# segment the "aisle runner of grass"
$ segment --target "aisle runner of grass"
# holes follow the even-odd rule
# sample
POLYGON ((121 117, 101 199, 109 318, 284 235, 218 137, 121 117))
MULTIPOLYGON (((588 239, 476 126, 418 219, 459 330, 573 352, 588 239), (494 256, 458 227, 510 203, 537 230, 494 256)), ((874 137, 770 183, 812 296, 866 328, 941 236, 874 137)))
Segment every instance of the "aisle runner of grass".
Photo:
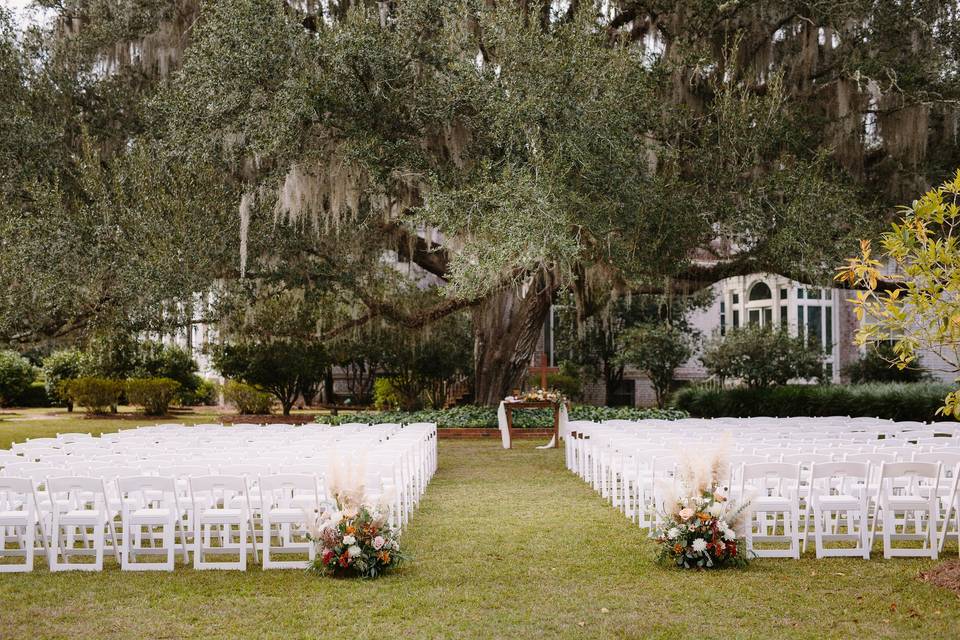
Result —
POLYGON ((960 623, 957 596, 916 581, 917 572, 932 565, 924 560, 758 561, 746 572, 682 573, 652 564, 652 546, 643 534, 563 468, 562 451, 535 451, 535 443, 521 442, 516 450, 504 451, 492 442, 441 442, 440 467, 403 541, 414 562, 391 576, 374 582, 319 579, 297 571, 199 572, 180 567, 173 575, 122 573, 112 564, 103 574, 49 574, 45 569, 21 576, 0 575, 0 638, 256 637, 479 638, 579 637, 590 638, 764 637, 952 637, 960 623))

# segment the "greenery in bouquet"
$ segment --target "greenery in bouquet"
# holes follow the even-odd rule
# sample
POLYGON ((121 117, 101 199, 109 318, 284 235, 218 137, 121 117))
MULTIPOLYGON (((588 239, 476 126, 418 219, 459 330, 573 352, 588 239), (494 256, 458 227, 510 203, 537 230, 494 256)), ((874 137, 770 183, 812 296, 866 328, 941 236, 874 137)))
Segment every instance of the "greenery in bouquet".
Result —
POLYGON ((658 545, 657 560, 663 562, 670 561, 678 567, 704 569, 745 566, 749 560, 744 539, 736 534, 741 517, 747 513, 748 502, 732 506, 721 486, 727 478, 728 466, 722 447, 712 452, 686 452, 677 468, 676 482, 665 482, 660 488, 663 508, 656 512, 658 526, 653 535, 658 545))
POLYGON ((386 513, 364 505, 354 508, 342 505, 338 504, 338 510, 331 512, 323 512, 309 532, 309 538, 316 546, 316 555, 307 570, 324 575, 347 577, 376 578, 399 565, 406 559, 400 548, 399 536, 388 523, 386 513))

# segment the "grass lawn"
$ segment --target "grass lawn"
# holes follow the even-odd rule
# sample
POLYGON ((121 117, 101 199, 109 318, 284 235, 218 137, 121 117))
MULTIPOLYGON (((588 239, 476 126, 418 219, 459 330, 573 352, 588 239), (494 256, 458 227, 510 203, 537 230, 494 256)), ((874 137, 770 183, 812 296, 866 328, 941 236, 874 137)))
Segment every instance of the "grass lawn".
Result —
MULTIPOLYGON (((795 638, 954 638, 960 628, 960 602, 955 594, 917 581, 917 573, 933 565, 930 560, 859 560, 851 559, 755 560, 748 569, 711 573, 683 572, 653 564, 653 546, 642 533, 563 466, 562 450, 536 451, 536 442, 521 441, 517 449, 505 452, 494 442, 440 441, 440 466, 403 540, 414 560, 394 574, 373 582, 322 579, 296 571, 198 572, 182 567, 172 574, 121 573, 112 560, 103 574, 49 574, 44 568, 22 575, 0 574, 0 638, 181 638, 185 637, 388 638, 521 638, 544 637, 601 638, 795 638)), ((138 424, 128 420, 45 419, 40 416, 0 424, 0 444, 70 430, 99 431, 138 424)))

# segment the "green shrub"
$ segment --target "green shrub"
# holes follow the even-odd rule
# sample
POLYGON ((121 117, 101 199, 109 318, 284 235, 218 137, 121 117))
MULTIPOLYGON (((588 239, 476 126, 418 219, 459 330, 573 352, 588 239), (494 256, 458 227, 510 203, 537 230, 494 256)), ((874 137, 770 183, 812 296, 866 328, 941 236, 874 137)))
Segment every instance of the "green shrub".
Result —
POLYGON ((220 385, 215 381, 194 376, 198 379, 195 385, 195 389, 191 391, 182 388, 178 394, 178 398, 181 405, 186 406, 216 406, 218 402, 220 390, 220 385))
MULTIPOLYGON (((582 381, 576 370, 568 366, 564 366, 560 371, 553 373, 548 373, 547 378, 547 388, 559 391, 567 398, 580 398, 582 390, 582 381)), ((533 373, 528 376, 527 382, 529 388, 539 388, 541 381, 540 375, 536 373, 533 373)))
POLYGON ((909 367, 901 369, 894 365, 899 359, 892 346, 888 342, 868 346, 864 354, 856 361, 843 368, 842 373, 854 384, 877 382, 899 382, 904 383, 919 382, 930 375, 919 366, 919 360, 909 367))
POLYGON ((235 407, 238 413, 242 414, 263 415, 271 413, 273 397, 269 394, 251 385, 235 381, 228 381, 224 386, 223 392, 225 401, 235 407))
POLYGON ((28 360, 15 351, 0 351, 0 406, 9 406, 18 400, 28 389, 36 377, 36 370, 28 360))
POLYGON ((719 390, 690 387, 676 394, 674 406, 696 417, 740 417, 763 416, 783 417, 794 416, 866 416, 905 421, 927 421, 945 419, 935 414, 950 386, 934 383, 876 383, 859 385, 792 385, 762 389, 742 388, 719 390))
MULTIPOLYGON (((447 409, 411 411, 360 412, 335 416, 325 415, 317 416, 316 423, 337 424, 356 422, 369 424, 431 422, 445 428, 494 428, 498 427, 496 407, 465 405, 447 409)), ((674 420, 686 417, 685 412, 674 410, 640 409, 628 407, 599 407, 588 405, 573 405, 569 413, 570 420, 588 420, 597 421, 618 419, 625 420, 660 419, 674 420)), ((552 426, 552 411, 545 409, 533 409, 514 412, 514 427, 519 428, 542 428, 552 426)))
POLYGON ((824 376, 823 366, 824 354, 819 345, 806 343, 803 337, 792 336, 784 329, 777 329, 767 326, 749 325, 729 332, 724 336, 718 336, 706 343, 700 359, 707 371, 721 381, 734 378, 741 379, 746 386, 759 388, 786 384, 792 380, 818 379, 824 376))
POLYGON ((374 381, 373 402, 375 408, 381 410, 390 410, 395 409, 401 406, 403 399, 398 391, 395 387, 391 378, 379 377, 374 381))
POLYGON ((106 413, 117 404, 124 390, 124 386, 122 381, 105 378, 82 377, 66 381, 63 386, 66 397, 75 404, 85 408, 87 413, 98 414, 106 413))
POLYGON ((132 404, 142 406, 146 415, 165 415, 168 411, 169 405, 180 388, 180 383, 169 378, 134 378, 126 381, 126 392, 128 401, 132 404))
POLYGON ((69 412, 73 410, 73 404, 65 395, 63 386, 66 381, 83 376, 84 358, 83 353, 77 349, 67 349, 53 352, 43 360, 43 370, 47 395, 53 401, 66 406, 69 412))
POLYGON ((40 381, 35 381, 18 397, 14 401, 15 405, 19 407, 51 407, 51 400, 48 395, 45 387, 45 383, 40 381))

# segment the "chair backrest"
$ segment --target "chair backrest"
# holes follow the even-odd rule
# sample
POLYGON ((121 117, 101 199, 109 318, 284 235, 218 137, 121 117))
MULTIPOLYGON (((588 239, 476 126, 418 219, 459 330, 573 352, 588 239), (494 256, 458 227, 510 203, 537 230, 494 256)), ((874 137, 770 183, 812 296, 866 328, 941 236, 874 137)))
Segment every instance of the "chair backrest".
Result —
POLYGON ((289 506, 295 498, 306 499, 315 505, 319 500, 319 495, 316 476, 311 475, 290 473, 259 476, 258 484, 262 507, 265 509, 277 506, 284 507, 289 506))
POLYGON ((810 476, 811 480, 815 480, 827 478, 839 478, 839 477, 863 480, 867 479, 869 471, 869 466, 867 463, 855 462, 826 462, 824 463, 814 463, 811 467, 810 476))
POLYGON ((76 476, 65 476, 61 477, 51 477, 46 480, 46 490, 49 494, 53 508, 58 511, 79 510, 98 510, 106 505, 106 492, 103 480, 99 478, 76 476))
POLYGON ((35 497, 32 480, 28 478, 0 477, 0 512, 20 511, 24 510, 31 513, 33 512, 34 502, 35 497))
POLYGON ((922 462, 915 461, 911 462, 899 462, 881 465, 881 479, 906 478, 915 478, 938 479, 940 475, 940 468, 941 466, 939 462, 922 462))
POLYGON ((833 456, 821 453, 795 453, 791 454, 785 453, 780 460, 785 463, 801 463, 805 468, 815 463, 822 464, 833 462, 833 456))
POLYGON ((148 491, 159 492, 167 494, 171 494, 175 493, 175 483, 174 479, 170 477, 154 476, 133 476, 131 477, 120 477, 116 479, 117 487, 121 493, 128 493, 148 491))
POLYGON ((214 504, 220 501, 224 502, 236 496, 247 496, 248 489, 245 478, 237 476, 210 476, 190 477, 191 494, 195 502, 200 495, 208 494, 214 504))

